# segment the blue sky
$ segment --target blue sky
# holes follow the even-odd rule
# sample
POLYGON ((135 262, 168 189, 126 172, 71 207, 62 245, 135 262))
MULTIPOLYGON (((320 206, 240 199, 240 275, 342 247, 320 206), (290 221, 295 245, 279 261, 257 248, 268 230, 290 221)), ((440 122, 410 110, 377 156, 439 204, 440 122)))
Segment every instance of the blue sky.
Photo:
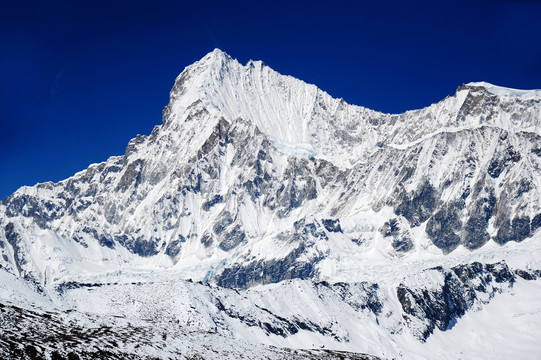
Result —
POLYGON ((161 113, 175 78, 184 68, 215 48, 220 48, 244 64, 248 59, 261 60, 279 72, 297 77, 351 103, 381 111, 395 113, 426 106, 451 94, 464 82, 485 81, 503 86, 528 89, 541 87, 541 1, 454 1, 450 2, 358 1, 183 1, 169 2, 156 0, 147 2, 97 1, 23 1, 4 4, 0 16, 0 198, 7 196, 21 186, 64 179, 94 163, 104 161, 110 156, 123 154, 128 141, 139 133, 147 134, 161 122, 161 113))

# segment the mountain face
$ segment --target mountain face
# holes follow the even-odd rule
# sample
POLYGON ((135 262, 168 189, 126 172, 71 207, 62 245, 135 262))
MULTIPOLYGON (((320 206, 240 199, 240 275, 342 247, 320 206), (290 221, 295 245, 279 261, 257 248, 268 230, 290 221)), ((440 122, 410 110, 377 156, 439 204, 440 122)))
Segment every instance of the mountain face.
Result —
POLYGON ((455 95, 426 108, 397 115, 383 114, 337 100, 313 86, 275 72, 261 62, 250 62, 244 67, 218 49, 184 70, 176 80, 162 122, 149 136, 138 136, 128 144, 125 155, 94 165, 64 181, 24 187, 2 201, 2 266, 21 276, 27 275, 43 282, 80 264, 110 263, 114 266, 155 266, 182 270, 189 279, 210 281, 224 286, 243 287, 301 277, 325 280, 345 267, 344 255, 349 263, 374 249, 390 258, 423 251, 450 253, 460 246, 474 251, 491 241, 500 244, 528 239, 541 225, 540 183, 541 173, 541 98, 536 91, 514 93, 481 82, 460 86, 455 95))
MULTIPOLYGON (((541 204, 541 92, 506 89, 486 83, 470 83, 459 87, 454 95, 425 108, 398 114, 385 114, 337 100, 318 88, 291 77, 280 75, 259 61, 242 65, 217 49, 183 71, 176 79, 162 121, 148 137, 139 135, 128 143, 125 154, 88 167, 67 180, 22 188, 0 202, 0 266, 2 271, 33 283, 37 290, 54 293, 55 301, 91 313, 77 293, 99 293, 102 286, 112 292, 125 291, 144 303, 129 286, 160 293, 152 282, 170 280, 187 292, 198 292, 205 301, 179 305, 183 310, 195 309, 209 319, 207 323, 196 316, 181 319, 182 324, 198 322, 197 330, 231 334, 246 328, 245 339, 261 342, 261 337, 278 337, 268 343, 275 346, 311 348, 318 341, 341 350, 371 353, 382 357, 404 355, 393 340, 380 341, 391 333, 403 338, 405 331, 421 343, 437 330, 447 331, 472 308, 480 309, 499 293, 510 291, 516 283, 538 283, 540 265, 534 255, 540 250, 541 204), (334 314, 317 318, 288 306, 258 306, 286 293, 294 303, 305 299, 322 314, 334 314), (337 319, 352 319, 373 324, 366 333, 337 319), (320 340, 303 341, 304 332, 320 340), (345 309, 334 315, 336 304, 345 309), (366 348, 355 347, 366 339, 366 348), (300 296, 298 286, 305 288, 300 296)), ((95 295, 111 306, 110 294, 95 295)))

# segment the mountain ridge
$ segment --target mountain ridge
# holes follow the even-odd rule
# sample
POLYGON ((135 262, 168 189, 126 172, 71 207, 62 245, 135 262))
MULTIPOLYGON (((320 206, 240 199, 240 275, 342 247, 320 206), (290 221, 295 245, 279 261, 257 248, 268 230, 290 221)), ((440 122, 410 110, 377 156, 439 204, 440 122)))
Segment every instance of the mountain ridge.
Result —
MULTIPOLYGON (((458 87, 455 93, 447 98, 426 106, 422 108, 409 110, 399 113, 385 113, 354 104, 346 104, 353 107, 363 108, 382 115, 396 116, 412 112, 417 112, 424 109, 429 108, 440 103, 450 97, 455 97, 459 91, 472 88, 481 88, 489 92, 492 89, 496 89, 492 95, 498 95, 498 90, 502 96, 537 98, 541 97, 541 90, 536 89, 528 90, 522 90, 499 86, 483 81, 465 83, 458 87)), ((247 67, 253 64, 260 64, 277 74, 261 60, 249 60, 246 65, 242 66, 238 61, 220 49, 216 48, 201 59, 193 64, 186 67, 175 80, 175 84, 182 76, 186 72, 208 59, 211 65, 215 63, 211 59, 222 59, 222 63, 230 61, 235 62, 242 67, 247 67)), ((23 186, 20 188, 31 188, 37 185, 52 183, 55 184, 68 180, 64 179, 57 182, 47 181, 33 185, 23 186)), ((279 75, 292 79, 311 87, 315 87, 315 85, 307 83, 301 80, 297 79, 290 75, 279 75)), ((89 164, 87 168, 77 172, 71 177, 75 176, 91 167, 107 162, 107 160, 101 162, 89 164)), ((130 144, 138 139, 147 137, 148 135, 137 134, 137 136, 129 141, 130 144)), ((539 135, 541 131, 538 126, 528 132, 533 132, 539 135)), ((164 119, 169 112, 170 104, 164 108, 164 119)), ((448 131, 459 131, 468 127, 462 128, 449 128, 448 131)), ((125 155, 114 155, 109 158, 121 157, 125 155)), ((323 90, 317 89, 330 97, 332 97, 323 90)), ((170 103, 176 99, 170 95, 170 103)), ((344 101, 342 98, 332 98, 335 100, 344 101)), ((164 124, 156 125, 154 130, 164 124)), ((527 131, 529 130, 521 129, 517 131, 527 131)), ((174 92, 175 86, 173 86, 172 92, 174 92)), ((394 144, 389 145, 394 147, 394 144)))

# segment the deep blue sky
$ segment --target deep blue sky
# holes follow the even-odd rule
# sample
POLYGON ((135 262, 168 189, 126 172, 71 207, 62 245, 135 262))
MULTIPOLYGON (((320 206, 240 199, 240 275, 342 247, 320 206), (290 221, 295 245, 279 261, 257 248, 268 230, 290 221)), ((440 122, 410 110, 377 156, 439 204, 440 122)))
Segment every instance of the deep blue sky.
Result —
POLYGON ((386 112, 394 113, 426 106, 454 93, 459 85, 472 81, 486 81, 499 85, 524 89, 541 88, 541 1, 434 1, 428 2, 348 1, 185 1, 167 2, 155 0, 146 2, 96 1, 24 1, 3 3, 0 17, 0 199, 24 185, 33 185, 38 182, 63 180, 93 163, 106 160, 109 156, 122 154, 129 140, 137 134, 149 134, 154 126, 161 123, 161 111, 168 101, 168 94, 176 76, 187 66, 217 47, 244 63, 250 59, 261 60, 276 70, 314 84, 336 97, 343 97, 347 102, 386 112))

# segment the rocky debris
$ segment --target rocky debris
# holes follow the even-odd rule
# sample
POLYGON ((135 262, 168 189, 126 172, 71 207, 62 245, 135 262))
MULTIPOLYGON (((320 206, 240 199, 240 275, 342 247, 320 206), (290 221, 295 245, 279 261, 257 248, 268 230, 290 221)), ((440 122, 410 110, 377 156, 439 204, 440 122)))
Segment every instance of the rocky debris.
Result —
MULTIPOLYGON (((323 349, 292 349, 239 342, 213 332, 185 330, 180 326, 167 327, 146 321, 121 317, 98 317, 87 314, 75 314, 71 311, 47 311, 36 308, 31 310, 0 302, 0 358, 8 360, 32 360, 41 359, 64 360, 111 359, 162 359, 166 358, 185 359, 209 359, 242 358, 249 354, 250 359, 286 359, 290 360, 313 359, 327 360, 336 359, 377 360, 380 358, 371 355, 323 349)), ((296 328, 328 334, 329 329, 319 328, 317 324, 307 323, 298 320, 287 324, 293 333, 296 328)), ((257 320, 264 329, 271 333, 281 334, 281 329, 257 320)), ((218 305, 222 312, 250 324, 248 319, 218 305)), ((269 312, 265 308, 261 312, 269 312)))

